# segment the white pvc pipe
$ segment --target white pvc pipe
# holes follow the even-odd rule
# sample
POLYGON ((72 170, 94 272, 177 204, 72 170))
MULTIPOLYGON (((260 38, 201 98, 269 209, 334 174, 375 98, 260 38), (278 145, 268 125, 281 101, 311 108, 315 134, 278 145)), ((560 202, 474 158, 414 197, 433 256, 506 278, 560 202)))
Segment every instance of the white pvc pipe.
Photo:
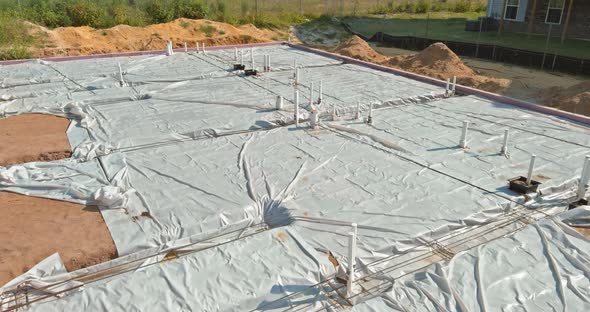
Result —
POLYGON ((244 55, 242 51, 240 51, 240 65, 244 65, 244 55))
POLYGON ((297 89, 295 89, 295 96, 294 103, 295 107, 294 108, 294 116, 296 127, 299 127, 299 90, 297 89))
POLYGON ((501 149, 501 154, 506 155, 507 155, 508 151, 508 143, 509 133, 509 129, 506 129, 504 132, 504 138, 503 145, 501 149))
POLYGON ((184 42, 184 47, 185 53, 188 52, 188 47, 186 42, 184 42))
POLYGON ((206 53, 205 48, 205 42, 203 42, 202 45, 202 51, 204 55, 206 53))
POLYGON ((319 96, 318 103, 320 103, 320 105, 323 101, 323 82, 324 81, 320 80, 319 91, 319 96))
POLYGON ((235 61, 237 64, 238 60, 238 50, 236 47, 234 50, 234 55, 235 61))
POLYGON ((590 155, 587 155, 585 158, 579 184, 578 187, 577 198, 582 200, 585 196, 586 190, 586 186, 589 182, 590 178, 590 155))
POLYGON ((196 53, 199 53, 199 43, 197 40, 196 45, 196 53))
POLYGON ((357 101, 356 112, 356 114, 355 119, 357 120, 361 120, 360 103, 360 101, 357 101))
POLYGON ((269 71, 270 73, 271 69, 271 59, 270 55, 267 55, 267 71, 269 71))
POLYGON ((452 92, 452 94, 455 94, 456 88, 456 83, 457 77, 455 76, 453 76, 452 92))
POLYGON ((348 233, 349 240, 348 261, 349 259, 348 268, 347 293, 348 298, 352 297, 353 294, 354 280, 356 251, 356 235, 353 231, 348 233))
POLYGON ((531 157, 529 168, 527 175, 526 185, 530 185, 531 183, 533 173, 534 165, 535 165, 536 155, 533 154, 531 157))
POLYGON ((297 86, 300 82, 300 70, 301 69, 297 68, 295 70, 295 83, 297 86))
POLYGON ((450 82, 450 78, 447 78, 446 83, 445 91, 445 95, 448 95, 449 93, 450 82))
POLYGON ((118 63, 119 75, 119 80, 122 87, 124 84, 123 72, 121 66, 120 62, 118 63))
POLYGON ((283 98, 282 96, 278 96, 277 98, 276 107, 277 110, 282 110, 283 108, 283 98))
POLYGON ((255 70, 255 62, 254 58, 253 49, 251 49, 251 69, 254 70, 255 70))
POLYGON ((463 121, 463 125, 461 137, 460 142, 460 147, 465 148, 467 147, 467 135, 469 123, 469 121, 463 121))
POLYGON ((368 124, 371 125, 372 125, 373 121, 373 103, 370 103, 369 114, 367 121, 368 124))
POLYGON ((314 90, 314 83, 312 82, 310 82, 310 105, 313 105, 314 101, 313 102, 314 90))
POLYGON ((310 123, 310 127, 313 129, 317 129, 319 126, 319 113, 317 109, 312 103, 311 114, 310 123))
POLYGON ((166 56, 170 56, 171 54, 170 43, 169 40, 166 44, 165 51, 166 56))

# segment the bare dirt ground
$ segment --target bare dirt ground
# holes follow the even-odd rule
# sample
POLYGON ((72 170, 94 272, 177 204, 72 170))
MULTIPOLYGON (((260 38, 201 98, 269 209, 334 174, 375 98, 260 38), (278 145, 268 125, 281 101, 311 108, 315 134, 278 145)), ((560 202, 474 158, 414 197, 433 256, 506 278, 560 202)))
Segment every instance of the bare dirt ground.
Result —
POLYGON ((167 41, 171 40, 177 48, 183 48, 185 41, 189 47, 195 47, 197 41, 203 42, 208 46, 287 40, 287 31, 260 29, 250 24, 237 27, 228 24, 205 20, 194 20, 181 18, 168 23, 157 24, 144 27, 135 27, 124 25, 119 25, 109 29, 96 29, 89 27, 63 27, 52 30, 27 22, 29 28, 28 32, 41 40, 39 47, 33 48, 32 52, 35 57, 68 56, 111 53, 118 52, 152 50, 163 49, 167 41))
MULTIPOLYGON (((587 77, 582 77, 555 72, 543 71, 529 68, 483 60, 463 57, 462 61, 479 75, 504 79, 511 81, 509 85, 498 93, 511 97, 545 105, 572 112, 585 115, 590 116, 590 83, 587 77)), ((381 54, 389 56, 408 55, 414 54, 417 52, 394 48, 372 46, 374 49, 381 54)))
POLYGON ((35 161, 47 161, 71 157, 71 147, 66 135, 66 131, 70 122, 68 119, 54 116, 38 114, 26 114, 22 115, 0 119, 0 157, 0 166, 4 166, 35 161))
POLYGON ((501 92, 510 86, 511 81, 507 79, 489 77, 477 74, 474 70, 464 64, 460 58, 442 43, 435 43, 419 53, 404 55, 386 56, 377 52, 366 42, 357 36, 353 36, 350 40, 335 48, 334 52, 351 57, 384 65, 423 75, 432 77, 443 80, 456 76, 459 84, 497 93, 501 92))
MULTIPOLYGON (((32 197, 5 192, 0 192, 0 286, 20 275, 45 258, 56 252, 60 254, 68 270, 73 270, 109 260, 117 256, 115 247, 110 234, 98 209, 66 202, 32 197)), ((0 167, 34 161, 48 161, 70 157, 71 149, 66 133, 70 121, 65 118, 39 114, 26 114, 12 117, 0 119, 0 167)))
POLYGON ((97 208, 59 201, 31 197, 5 192, 0 192, 0 236, 0 286, 25 272, 45 258, 56 252, 60 254, 68 271, 72 271, 78 269, 106 261, 117 257, 116 249, 109 232, 100 213, 97 208))

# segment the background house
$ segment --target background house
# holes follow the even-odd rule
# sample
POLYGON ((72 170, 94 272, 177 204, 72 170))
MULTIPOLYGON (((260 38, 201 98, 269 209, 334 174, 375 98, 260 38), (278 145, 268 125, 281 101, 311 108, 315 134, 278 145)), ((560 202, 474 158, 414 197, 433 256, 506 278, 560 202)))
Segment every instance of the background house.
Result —
POLYGON ((502 30, 513 32, 547 34, 551 26, 551 32, 556 36, 573 38, 590 39, 590 1, 586 0, 488 0, 487 16, 496 18, 500 20, 502 30))

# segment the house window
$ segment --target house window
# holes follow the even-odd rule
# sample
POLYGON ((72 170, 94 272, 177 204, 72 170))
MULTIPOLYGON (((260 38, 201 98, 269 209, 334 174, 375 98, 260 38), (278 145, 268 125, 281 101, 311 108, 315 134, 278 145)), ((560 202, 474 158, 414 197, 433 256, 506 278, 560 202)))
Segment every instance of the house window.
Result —
POLYGON ((516 20, 519 6, 519 0, 507 0, 506 3, 505 14, 504 19, 509 20, 516 20))
POLYGON ((546 18, 546 24, 561 24, 561 20, 562 18, 565 1, 566 0, 549 0, 547 13, 546 18))

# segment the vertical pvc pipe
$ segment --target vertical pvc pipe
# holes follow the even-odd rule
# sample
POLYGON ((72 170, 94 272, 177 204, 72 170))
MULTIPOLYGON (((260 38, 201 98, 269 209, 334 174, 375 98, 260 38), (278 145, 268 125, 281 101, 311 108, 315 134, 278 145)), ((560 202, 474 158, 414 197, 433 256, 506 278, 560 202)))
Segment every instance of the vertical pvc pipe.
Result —
POLYGON ((508 143, 509 133, 509 129, 506 129, 504 132, 504 138, 503 145, 501 149, 501 154, 503 155, 507 155, 508 151, 508 143))
POLYGON ((283 108, 283 97, 279 95, 278 97, 277 95, 276 109, 278 110, 282 110, 283 108))
POLYGON ((271 59, 270 55, 267 55, 267 71, 269 71, 270 73, 271 69, 271 59))
POLYGON ((446 83, 445 91, 445 95, 448 95, 450 90, 449 91, 450 85, 450 78, 447 78, 446 83))
POLYGON ((456 90, 456 83, 457 77, 455 76, 453 76, 452 92, 453 96, 454 95, 456 90))
POLYGON ((299 127, 299 90, 297 89, 295 89, 295 95, 294 106, 295 104, 294 111, 294 116, 296 127, 299 127))
POLYGON ((312 103, 311 114, 310 123, 310 127, 313 129, 317 129, 319 126, 319 113, 316 107, 312 103))
POLYGON ((465 148, 467 147, 467 135, 469 123, 469 121, 463 121, 463 125, 461 137, 460 142, 460 147, 465 148))
POLYGON ((201 51, 199 51, 199 45, 200 47, 198 40, 196 43, 196 52, 197 54, 201 51))
POLYGON ((529 168, 527 175, 526 185, 530 185, 531 183, 533 173, 534 165, 535 165, 536 155, 533 154, 531 157, 529 168))
POLYGON ((206 54, 205 46, 205 42, 203 42, 202 45, 202 53, 205 54, 206 54))
POLYGON ((353 231, 348 233, 349 240, 348 261, 349 259, 348 268, 347 293, 347 297, 352 297, 353 293, 354 281, 354 274, 355 270, 354 267, 356 255, 356 235, 353 231))
POLYGON ((254 70, 255 70, 255 63, 254 58, 253 49, 251 49, 251 69, 254 70))
POLYGON ((370 103, 369 114, 367 121, 368 124, 371 125, 373 124, 373 103, 370 103))
POLYGON ((312 82, 310 82, 310 105, 313 105, 314 101, 313 102, 314 90, 314 83, 312 82))
POLYGON ((319 91, 319 97, 318 102, 320 105, 323 101, 323 82, 324 81, 320 80, 319 91))
POLYGON ((240 53, 240 65, 244 65, 244 54, 241 50, 240 53))
POLYGON ((184 42, 184 47, 185 53, 188 52, 188 47, 186 42, 184 42))
POLYGON ((587 155, 585 158, 578 188, 577 196, 578 194, 578 199, 583 199, 585 195, 586 191, 586 186, 589 182, 590 178, 590 155, 587 155))
POLYGON ((123 73, 120 62, 118 64, 119 73, 119 77, 120 85, 123 86, 124 86, 125 82, 124 83, 123 73))
POLYGON ((300 70, 301 69, 297 68, 295 70, 295 84, 298 85, 299 85, 300 81, 300 70))
POLYGON ((236 64, 238 61, 238 50, 236 47, 234 50, 234 57, 236 64))

